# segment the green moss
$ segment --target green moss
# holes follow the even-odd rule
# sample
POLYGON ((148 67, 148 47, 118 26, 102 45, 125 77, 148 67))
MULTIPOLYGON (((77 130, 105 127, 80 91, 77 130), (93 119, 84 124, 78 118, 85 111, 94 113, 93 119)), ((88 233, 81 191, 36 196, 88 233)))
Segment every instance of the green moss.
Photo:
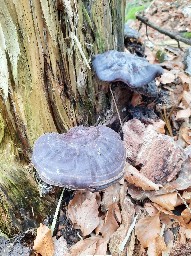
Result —
POLYGON ((105 48, 105 42, 104 38, 101 37, 101 33, 98 32, 100 31, 96 31, 95 35, 96 39, 96 42, 97 48, 99 51, 99 53, 103 53, 106 49, 105 48))
POLYGON ((88 24, 92 31, 93 31, 93 26, 89 15, 85 7, 83 2, 81 2, 82 6, 82 11, 85 18, 88 24))
POLYGON ((184 32, 182 35, 182 37, 189 39, 191 39, 191 32, 184 32))

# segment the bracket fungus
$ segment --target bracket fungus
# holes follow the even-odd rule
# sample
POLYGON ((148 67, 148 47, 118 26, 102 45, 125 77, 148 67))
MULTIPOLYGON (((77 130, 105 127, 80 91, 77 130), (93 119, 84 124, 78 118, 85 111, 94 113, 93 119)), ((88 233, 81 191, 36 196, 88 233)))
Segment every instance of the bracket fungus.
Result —
POLYGON ((78 126, 71 129, 65 134, 52 133, 47 133, 38 138, 34 145, 32 158, 32 162, 37 170, 41 179, 51 185, 70 188, 71 189, 88 189, 92 191, 99 190, 107 187, 122 177, 124 173, 124 167, 126 158, 126 154, 124 146, 119 134, 104 125, 93 127, 78 126))
POLYGON ((111 50, 101 54, 97 54, 92 61, 93 67, 97 75, 100 80, 110 82, 121 81, 125 83, 129 87, 132 89, 138 89, 141 87, 146 85, 155 79, 155 77, 160 76, 163 72, 163 68, 156 64, 151 64, 144 58, 135 56, 135 55, 125 52, 119 52, 115 50, 111 50))

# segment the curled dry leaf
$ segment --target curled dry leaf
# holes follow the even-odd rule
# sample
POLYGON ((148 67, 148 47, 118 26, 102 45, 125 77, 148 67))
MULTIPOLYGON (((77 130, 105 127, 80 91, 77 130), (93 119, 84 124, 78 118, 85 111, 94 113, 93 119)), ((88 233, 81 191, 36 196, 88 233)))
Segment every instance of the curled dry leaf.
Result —
POLYGON ((175 192, 173 193, 168 194, 153 196, 155 197, 150 197, 150 199, 153 203, 154 202, 168 210, 174 210, 175 207, 177 202, 177 193, 175 192))
POLYGON ((96 193, 78 191, 70 202, 68 206, 68 216, 74 225, 78 228, 80 228, 84 236, 88 235, 99 225, 98 208, 99 207, 96 200, 96 193))
POLYGON ((36 239, 35 239, 33 248, 35 251, 43 256, 53 256, 54 254, 54 245, 51 233, 51 231, 46 225, 40 224, 40 226, 37 230, 37 234, 36 239))
POLYGON ((151 243, 155 242, 155 239, 159 236, 160 232, 160 223, 159 214, 156 215, 151 217, 146 217, 139 220, 135 227, 135 233, 142 246, 145 248, 147 248, 149 247, 151 243))
POLYGON ((173 219, 179 223, 180 225, 185 226, 185 222, 182 216, 178 216, 176 215, 172 212, 168 210, 167 210, 155 203, 153 203, 154 207, 161 213, 165 213, 163 214, 167 216, 165 216, 166 218, 166 222, 169 218, 170 222, 171 223, 172 223, 172 219, 173 219))
POLYGON ((140 187, 144 190, 159 190, 160 187, 163 187, 159 184, 156 184, 154 183, 142 174, 134 167, 131 165, 130 165, 127 163, 125 167, 125 178, 129 183, 133 184, 138 187, 140 187))

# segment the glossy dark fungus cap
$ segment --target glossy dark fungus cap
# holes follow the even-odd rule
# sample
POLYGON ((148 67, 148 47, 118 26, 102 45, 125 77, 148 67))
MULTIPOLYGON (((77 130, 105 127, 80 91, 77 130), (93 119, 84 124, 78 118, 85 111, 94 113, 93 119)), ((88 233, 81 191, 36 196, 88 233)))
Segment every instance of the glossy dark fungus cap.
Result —
POLYGON ((97 75, 100 80, 110 82, 121 81, 128 85, 130 88, 135 89, 145 85, 155 79, 155 77, 159 76, 163 73, 163 69, 158 65, 150 64, 145 58, 137 57, 132 54, 124 52, 119 52, 115 50, 111 50, 101 54, 95 55, 92 61, 93 67, 97 75))
POLYGON ((51 133, 47 133, 38 138, 34 145, 32 160, 33 163, 42 180, 49 184, 62 187, 67 187, 73 189, 79 189, 100 190, 110 185, 122 177, 124 172, 123 171, 125 163, 126 155, 125 149, 122 141, 119 135, 115 131, 105 126, 101 125, 96 127, 86 127, 80 126, 72 128, 66 134, 51 133))

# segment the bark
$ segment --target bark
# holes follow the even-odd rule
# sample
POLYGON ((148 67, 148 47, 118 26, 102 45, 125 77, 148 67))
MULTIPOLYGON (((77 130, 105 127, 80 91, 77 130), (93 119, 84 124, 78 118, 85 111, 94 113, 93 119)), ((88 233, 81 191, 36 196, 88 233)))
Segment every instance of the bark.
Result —
POLYGON ((10 235, 35 225, 45 217, 54 203, 54 199, 40 198, 37 185, 33 177, 33 171, 29 164, 34 141, 43 133, 56 131, 63 132, 76 125, 87 125, 94 124, 101 119, 110 107, 110 95, 108 86, 98 80, 91 68, 91 59, 92 55, 111 49, 123 50, 123 30, 125 7, 125 0, 113 0, 109 1, 103 0, 29 0, 11 0, 7 1, 1 0, 0 9, 0 66, 3 67, 0 73, 1 82, 0 113, 0 194, 1 198, 0 205, 0 229, 10 235))

